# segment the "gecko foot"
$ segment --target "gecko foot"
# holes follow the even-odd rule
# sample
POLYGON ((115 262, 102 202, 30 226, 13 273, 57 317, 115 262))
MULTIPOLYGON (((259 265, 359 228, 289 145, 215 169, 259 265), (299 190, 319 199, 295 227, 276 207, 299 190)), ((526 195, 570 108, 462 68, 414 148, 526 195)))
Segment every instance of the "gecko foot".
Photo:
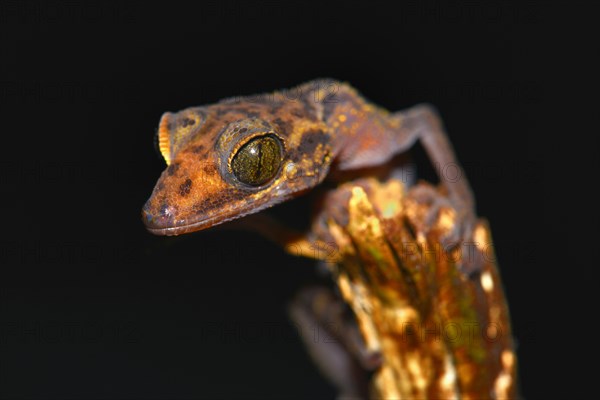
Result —
POLYGON ((459 263, 458 267, 465 275, 469 276, 481 269, 483 260, 481 252, 476 248, 473 234, 477 221, 472 211, 466 209, 447 197, 440 194, 434 187, 426 185, 419 185, 412 188, 409 194, 410 198, 418 203, 427 205, 427 211, 418 228, 427 235, 433 230, 444 230, 440 237, 440 243, 446 251, 451 251, 459 246, 461 247, 459 263))
POLYGON ((322 372, 337 388, 340 394, 339 398, 352 399, 360 399, 367 398, 369 373, 382 364, 382 355, 368 350, 363 340, 356 323, 352 318, 348 318, 347 306, 331 289, 324 287, 310 287, 301 290, 295 297, 289 308, 289 314, 297 327, 311 356, 322 372))

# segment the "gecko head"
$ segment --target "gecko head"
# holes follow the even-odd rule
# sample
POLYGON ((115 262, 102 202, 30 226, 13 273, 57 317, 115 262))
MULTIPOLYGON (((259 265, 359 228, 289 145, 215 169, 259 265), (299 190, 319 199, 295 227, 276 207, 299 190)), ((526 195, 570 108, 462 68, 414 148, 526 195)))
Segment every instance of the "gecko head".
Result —
POLYGON ((220 103, 213 106, 192 108, 176 113, 164 113, 159 124, 158 137, 159 149, 167 164, 142 212, 145 225, 150 232, 160 235, 176 235, 200 230, 259 211, 283 201, 318 184, 327 173, 331 154, 329 138, 322 123, 302 118, 284 118, 289 112, 273 112, 273 107, 262 104, 243 105, 230 103, 220 103))

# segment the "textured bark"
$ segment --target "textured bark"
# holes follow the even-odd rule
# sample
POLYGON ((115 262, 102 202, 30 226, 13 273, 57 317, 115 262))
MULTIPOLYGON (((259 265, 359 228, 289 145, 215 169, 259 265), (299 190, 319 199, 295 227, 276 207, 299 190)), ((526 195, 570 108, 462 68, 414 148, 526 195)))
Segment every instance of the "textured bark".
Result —
POLYGON ((446 200, 443 190, 421 182, 406 193, 401 182, 394 179, 382 184, 371 178, 342 185, 328 195, 313 228, 314 239, 336 250, 321 253, 326 260, 344 299, 352 308, 368 350, 382 355, 382 364, 372 376, 370 397, 380 399, 437 399, 456 398, 473 399, 496 398, 516 398, 516 362, 508 311, 494 255, 490 231, 485 221, 479 220, 473 230, 473 244, 443 245, 462 222, 446 200), (467 276, 460 267, 466 262, 475 263, 477 272, 467 276))

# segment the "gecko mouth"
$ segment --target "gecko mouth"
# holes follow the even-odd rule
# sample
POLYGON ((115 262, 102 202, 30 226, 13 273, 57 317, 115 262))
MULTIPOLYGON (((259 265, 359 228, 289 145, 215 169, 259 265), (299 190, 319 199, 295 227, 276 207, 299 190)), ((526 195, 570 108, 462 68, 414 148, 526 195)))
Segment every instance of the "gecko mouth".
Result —
POLYGON ((174 236, 206 229, 211 227, 237 218, 237 216, 228 217, 224 216, 216 216, 193 222, 185 222, 181 224, 161 227, 157 227, 151 222, 146 222, 148 217, 144 214, 144 219, 146 228, 150 233, 161 236, 174 236))
POLYGON ((288 196, 282 196, 273 201, 262 204, 251 203, 246 207, 235 208, 235 212, 227 212, 215 213, 211 215, 201 215, 196 217, 174 221, 173 219, 162 216, 158 217, 147 210, 145 206, 142 212, 142 217, 146 228, 150 233, 161 236, 175 236, 202 230, 258 212, 284 201, 288 199, 288 196))

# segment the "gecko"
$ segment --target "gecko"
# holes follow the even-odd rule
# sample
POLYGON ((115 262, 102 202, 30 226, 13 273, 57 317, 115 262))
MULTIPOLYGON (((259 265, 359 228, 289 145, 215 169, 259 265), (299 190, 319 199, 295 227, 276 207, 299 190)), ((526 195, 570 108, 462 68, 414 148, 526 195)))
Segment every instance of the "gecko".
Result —
MULTIPOLYGON (((475 217, 475 203, 469 183, 459 163, 436 110, 431 105, 421 104, 405 110, 392 113, 368 101, 347 83, 331 79, 318 79, 287 90, 252 96, 229 98, 211 105, 187 108, 176 113, 167 112, 161 117, 157 134, 159 149, 167 164, 142 212, 146 228, 155 235, 178 235, 201 230, 260 211, 305 193, 318 185, 329 175, 345 171, 359 170, 384 164, 396 155, 407 151, 418 141, 422 144, 449 193, 449 198, 459 217, 458 229, 449 234, 449 243, 459 243, 461 239, 470 237, 475 217), (448 165, 459 169, 459 179, 445 179, 443 172, 448 165)), ((473 266, 464 263, 464 273, 472 273, 473 266)), ((434 220, 437 207, 432 207, 430 219, 434 220)))
MULTIPOLYGON (((156 235, 179 235, 202 230, 250 215, 306 193, 316 188, 327 178, 336 179, 345 172, 360 171, 384 165, 420 142, 435 168, 446 196, 422 187, 416 188, 413 193, 430 192, 424 226, 432 226, 443 209, 452 208, 454 221, 443 240, 447 248, 463 246, 472 241, 477 222, 474 196, 435 108, 427 104, 420 104, 401 111, 391 112, 370 102, 348 83, 330 79, 317 79, 291 89, 258 95, 228 98, 211 105, 187 108, 175 113, 167 112, 161 117, 157 133, 158 148, 167 165, 141 213, 147 230, 156 235), (447 179, 443 173, 447 165, 459 170, 458 179, 447 179)), ((295 298, 292 318, 300 324, 322 325, 324 321, 345 327, 336 333, 342 346, 322 346, 306 343, 318 363, 344 395, 366 397, 364 380, 356 375, 357 370, 373 370, 381 366, 381 354, 366 351, 355 322, 348 323, 340 313, 340 299, 321 289, 309 288, 295 298)), ((457 262, 464 286, 480 288, 478 274, 489 276, 483 261, 464 259, 457 262)), ((284 245, 299 238, 288 234, 270 220, 261 219, 255 230, 284 245)), ((334 189, 328 211, 347 213, 347 200, 339 200, 334 189)), ((500 293, 489 307, 506 310, 499 283, 494 293, 500 293)), ((312 231, 319 230, 318 224, 313 224, 312 231)), ((331 235, 331 229, 325 228, 325 235, 331 235)), ((347 216, 337 219, 349 222, 347 216)), ((373 186, 362 182, 364 188, 373 186)))

